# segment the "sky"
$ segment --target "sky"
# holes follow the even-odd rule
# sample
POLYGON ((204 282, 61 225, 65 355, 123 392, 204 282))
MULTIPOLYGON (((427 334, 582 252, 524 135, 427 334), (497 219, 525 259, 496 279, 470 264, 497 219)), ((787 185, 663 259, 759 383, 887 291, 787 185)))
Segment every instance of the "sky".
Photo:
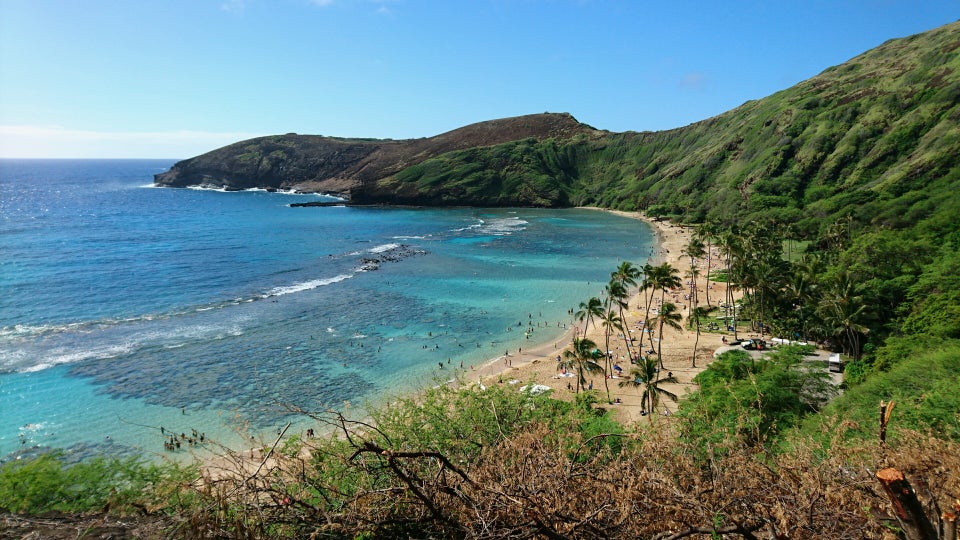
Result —
POLYGON ((0 0, 0 158, 186 158, 250 137, 293 132, 344 137, 405 138, 428 137, 479 121, 544 112, 567 112, 595 128, 621 132, 671 129, 705 119, 791 86, 891 39, 926 31, 960 19, 960 0, 660 0, 0 0))

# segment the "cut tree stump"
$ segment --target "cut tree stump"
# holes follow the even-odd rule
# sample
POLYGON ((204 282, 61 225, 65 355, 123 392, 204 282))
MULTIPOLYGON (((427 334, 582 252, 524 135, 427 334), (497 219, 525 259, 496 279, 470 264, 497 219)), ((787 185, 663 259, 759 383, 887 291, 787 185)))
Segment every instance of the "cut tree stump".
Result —
POLYGON ((924 512, 923 508, 913 489, 902 473, 894 468, 886 468, 876 472, 876 477, 882 484, 893 506, 894 512, 907 540, 935 540, 939 538, 936 530, 924 512))

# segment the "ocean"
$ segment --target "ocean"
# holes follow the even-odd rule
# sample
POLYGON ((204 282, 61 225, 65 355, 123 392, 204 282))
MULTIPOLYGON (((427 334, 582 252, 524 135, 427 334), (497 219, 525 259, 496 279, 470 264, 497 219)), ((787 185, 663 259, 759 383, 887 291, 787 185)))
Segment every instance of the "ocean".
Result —
POLYGON ((307 419, 289 412, 292 406, 315 412, 329 408, 359 414, 365 405, 449 379, 462 367, 466 373, 509 350, 557 339, 573 321, 568 311, 599 292, 621 260, 643 264, 654 248, 652 230, 643 222, 593 210, 329 207, 293 208, 290 203, 335 200, 323 195, 153 188, 152 176, 169 168, 175 160, 7 160, 0 160, 0 461, 51 448, 62 448, 80 455, 136 453, 160 457, 168 433, 204 433, 205 440, 236 448, 272 434, 291 420, 301 429, 307 419))

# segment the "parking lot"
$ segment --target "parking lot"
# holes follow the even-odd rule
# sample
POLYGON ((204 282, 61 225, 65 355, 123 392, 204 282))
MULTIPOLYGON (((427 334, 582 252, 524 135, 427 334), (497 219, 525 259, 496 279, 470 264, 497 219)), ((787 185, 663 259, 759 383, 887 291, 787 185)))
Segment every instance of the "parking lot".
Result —
MULTIPOLYGON (((828 367, 828 362, 832 352, 826 350, 816 349, 813 354, 806 356, 807 361, 820 363, 825 371, 828 371, 834 384, 839 386, 843 381, 843 373, 829 372, 828 367)), ((725 352, 732 350, 740 350, 745 352, 755 359, 760 359, 776 349, 766 348, 762 350, 746 350, 739 344, 734 345, 727 345, 719 347, 713 354, 714 358, 725 352)))

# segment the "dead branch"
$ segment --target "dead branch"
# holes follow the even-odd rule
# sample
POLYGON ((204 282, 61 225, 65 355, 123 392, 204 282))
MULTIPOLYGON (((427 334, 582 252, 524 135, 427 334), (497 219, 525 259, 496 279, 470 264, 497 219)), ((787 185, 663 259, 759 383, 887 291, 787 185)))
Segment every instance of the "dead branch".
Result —
POLYGON ((746 526, 735 524, 719 528, 709 527, 691 527, 682 531, 677 532, 669 531, 653 536, 653 540, 676 540, 698 534, 739 534, 745 538, 752 539, 756 537, 752 533, 761 529, 762 525, 756 525, 746 526))

